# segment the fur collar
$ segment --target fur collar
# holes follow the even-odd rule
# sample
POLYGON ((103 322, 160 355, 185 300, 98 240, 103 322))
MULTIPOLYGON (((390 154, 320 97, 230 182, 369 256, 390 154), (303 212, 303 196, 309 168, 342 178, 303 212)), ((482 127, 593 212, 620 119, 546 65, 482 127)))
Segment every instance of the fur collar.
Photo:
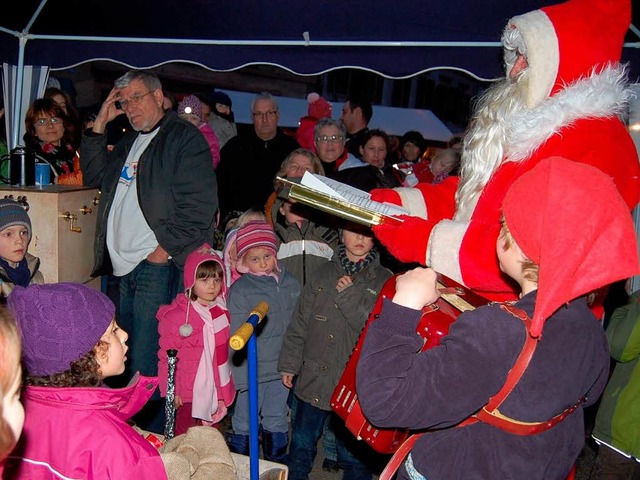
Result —
POLYGON ((531 109, 525 108, 516 112, 505 120, 508 126, 506 134, 505 157, 506 161, 520 161, 531 156, 534 151, 548 139, 565 127, 580 119, 618 116, 622 117, 626 114, 628 102, 634 95, 627 83, 627 67, 619 64, 608 67, 597 74, 593 73, 589 76, 566 86, 563 90, 548 98, 535 108, 531 109))

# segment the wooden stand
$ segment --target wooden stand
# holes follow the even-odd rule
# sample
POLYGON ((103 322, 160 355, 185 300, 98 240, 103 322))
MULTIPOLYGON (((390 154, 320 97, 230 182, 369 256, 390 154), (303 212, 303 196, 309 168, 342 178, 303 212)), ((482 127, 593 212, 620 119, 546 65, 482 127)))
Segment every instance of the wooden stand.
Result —
POLYGON ((100 278, 90 277, 94 262, 93 246, 96 226, 99 192, 96 188, 73 186, 53 185, 30 187, 14 187, 0 184, 0 198, 12 198, 25 206, 32 223, 33 235, 29 250, 31 254, 40 258, 40 268, 46 283, 67 282, 75 282, 87 284, 97 289, 101 287, 100 278))

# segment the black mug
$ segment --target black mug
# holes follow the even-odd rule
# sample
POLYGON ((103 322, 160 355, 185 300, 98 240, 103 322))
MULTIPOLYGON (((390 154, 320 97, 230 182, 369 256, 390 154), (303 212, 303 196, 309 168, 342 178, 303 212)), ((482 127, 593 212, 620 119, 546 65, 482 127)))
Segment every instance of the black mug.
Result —
POLYGON ((0 161, 0 165, 8 160, 9 168, 9 178, 0 175, 0 179, 5 183, 9 183, 13 186, 31 186, 35 185, 35 166, 36 160, 35 153, 31 150, 23 146, 18 146, 11 150, 10 154, 3 157, 0 161))

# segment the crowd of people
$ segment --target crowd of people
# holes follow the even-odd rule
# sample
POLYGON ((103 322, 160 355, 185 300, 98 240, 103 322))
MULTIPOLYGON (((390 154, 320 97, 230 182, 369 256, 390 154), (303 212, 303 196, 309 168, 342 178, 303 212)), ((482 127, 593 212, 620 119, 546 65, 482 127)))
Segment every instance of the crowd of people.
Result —
POLYGON ((375 112, 370 100, 355 94, 346 99, 338 120, 332 118, 331 103, 313 93, 296 136, 279 129, 280 110, 275 96, 259 92, 251 104, 252 128, 237 132, 231 98, 224 93, 168 95, 155 73, 133 69, 119 77, 97 111, 83 119, 64 90, 52 87, 27 110, 25 142, 40 162, 48 164, 54 184, 74 183, 101 189, 94 247, 94 276, 109 276, 117 283, 117 296, 74 283, 45 283, 38 258, 27 251, 34 234, 28 212, 13 199, 0 199, 0 324, 0 478, 41 478, 160 479, 189 478, 204 463, 228 470, 215 436, 224 431, 224 451, 250 455, 249 380, 247 350, 229 350, 229 338, 261 301, 270 308, 255 332, 257 347, 257 396, 262 458, 287 465, 289 480, 309 479, 321 440, 325 470, 342 471, 344 480, 371 480, 387 460, 397 479, 567 479, 591 431, 599 446, 596 479, 640 479, 638 376, 640 325, 639 293, 629 290, 629 304, 617 307, 605 324, 604 303, 608 287, 640 274, 635 229, 630 211, 640 201, 640 166, 636 149, 621 118, 630 96, 620 50, 630 19, 630 2, 622 0, 607 5, 572 0, 511 18, 502 35, 507 76, 482 94, 460 148, 450 145, 434 148, 417 130, 408 131, 394 142, 386 132, 368 127, 375 112), (369 192, 373 200, 402 205, 409 214, 370 227, 290 199, 285 180, 299 180, 307 171, 369 192), (357 367, 357 392, 362 411, 375 427, 416 431, 403 455, 384 457, 356 438, 332 410, 330 400, 365 324, 371 318, 357 367), (488 304, 460 315, 437 347, 426 349, 417 324, 441 301, 437 283, 442 274, 485 298, 488 304), (108 131, 124 115, 131 128, 114 141, 108 131), (389 281, 396 287, 374 316, 372 310, 389 281), (593 426, 585 419, 584 408, 595 408, 603 396, 593 426), (608 29, 575 29, 607 17, 608 29), (169 424, 183 450, 162 438, 169 424), (178 351, 175 372, 168 365, 169 350, 178 351))

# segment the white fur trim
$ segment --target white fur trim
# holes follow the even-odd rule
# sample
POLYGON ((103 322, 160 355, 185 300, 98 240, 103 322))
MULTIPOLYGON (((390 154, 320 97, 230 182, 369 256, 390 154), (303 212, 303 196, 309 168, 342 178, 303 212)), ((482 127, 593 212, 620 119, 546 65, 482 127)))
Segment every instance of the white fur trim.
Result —
POLYGON ((527 53, 526 57, 529 66, 527 72, 528 79, 527 100, 527 106, 532 109, 549 96, 557 77, 560 59, 558 41, 555 29, 552 23, 544 12, 540 10, 535 10, 523 15, 514 17, 509 23, 517 28, 523 38, 527 53))
POLYGON ((463 284, 459 258, 461 243, 470 223, 451 220, 442 220, 433 228, 429 239, 426 259, 428 266, 459 283, 463 284))
POLYGON ((520 161, 531 156, 534 151, 548 139, 563 128, 580 119, 587 118, 602 118, 621 117, 625 115, 628 102, 633 96, 632 90, 628 88, 626 67, 619 64, 605 68, 602 72, 574 82, 553 96, 548 98, 533 109, 522 109, 504 121, 510 126, 506 133, 505 156, 509 161, 520 161))
POLYGON ((407 208, 412 216, 417 216, 424 219, 428 219, 428 212, 424 197, 423 196, 419 189, 413 188, 400 188, 393 189, 400 195, 403 207, 407 208))

